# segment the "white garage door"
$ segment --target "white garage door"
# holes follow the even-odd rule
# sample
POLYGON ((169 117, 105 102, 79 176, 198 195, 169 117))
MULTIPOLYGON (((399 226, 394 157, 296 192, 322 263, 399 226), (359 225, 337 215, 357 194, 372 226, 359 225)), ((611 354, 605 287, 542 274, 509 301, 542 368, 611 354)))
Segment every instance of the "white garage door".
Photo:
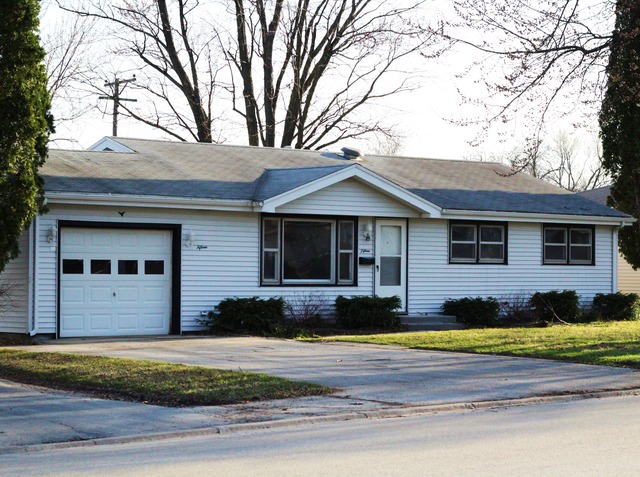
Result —
POLYGON ((168 334, 170 330, 171 308, 171 232, 158 230, 131 230, 75 228, 65 227, 61 231, 60 304, 60 337, 67 337, 145 335, 168 334))

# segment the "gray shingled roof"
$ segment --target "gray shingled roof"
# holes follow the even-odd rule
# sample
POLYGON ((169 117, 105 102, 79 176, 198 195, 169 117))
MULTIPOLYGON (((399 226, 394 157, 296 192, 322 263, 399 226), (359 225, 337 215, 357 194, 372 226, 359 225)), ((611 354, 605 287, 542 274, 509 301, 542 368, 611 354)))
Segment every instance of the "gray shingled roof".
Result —
MULTIPOLYGON (((105 194, 121 194, 247 200, 265 200, 354 164, 338 154, 303 150, 249 147, 117 138, 112 138, 132 149, 135 153, 50 150, 48 159, 41 170, 47 192, 77 192, 105 194)), ((444 209, 628 217, 622 213, 522 173, 512 174, 508 167, 496 163, 441 160, 406 157, 367 156, 358 164, 444 209)))
POLYGON ((604 205, 607 205, 607 200, 610 194, 611 186, 606 186, 595 189, 588 190, 577 193, 580 196, 604 205))

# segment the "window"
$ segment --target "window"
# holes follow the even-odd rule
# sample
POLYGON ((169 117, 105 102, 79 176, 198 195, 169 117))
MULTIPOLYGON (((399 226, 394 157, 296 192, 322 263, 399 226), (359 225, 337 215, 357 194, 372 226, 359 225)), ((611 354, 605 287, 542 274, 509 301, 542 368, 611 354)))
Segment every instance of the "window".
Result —
POLYGON ((338 283, 352 284, 354 280, 354 227, 355 225, 353 221, 339 221, 338 232, 339 232, 338 241, 338 283))
POLYGON ((450 225, 450 263, 461 263, 504 264, 507 262, 506 253, 506 242, 507 228, 506 224, 497 224, 489 223, 457 222, 450 225))
POLYGON ((145 275, 164 275, 164 260, 145 260, 145 272, 144 270, 145 275))
POLYGON ((583 226, 569 226, 545 225, 543 228, 543 264, 551 264, 590 265, 594 265, 594 231, 593 227, 583 226))
POLYGON ((280 247, 280 219, 263 219, 263 229, 262 246, 263 250, 262 277, 263 283, 279 283, 279 271, 280 267, 279 263, 280 247))
POLYGON ((99 259, 92 259, 90 263, 91 274, 111 274, 111 261, 104 259, 105 260, 99 259))
POLYGON ((82 259, 64 259, 62 262, 62 270, 63 274, 84 274, 83 270, 84 262, 82 259))
POLYGON ((353 285, 355 281, 355 220, 308 218, 264 217, 262 223, 261 282, 266 285, 299 284, 353 285))
POLYGON ((118 260, 118 275, 138 275, 138 260, 118 260))

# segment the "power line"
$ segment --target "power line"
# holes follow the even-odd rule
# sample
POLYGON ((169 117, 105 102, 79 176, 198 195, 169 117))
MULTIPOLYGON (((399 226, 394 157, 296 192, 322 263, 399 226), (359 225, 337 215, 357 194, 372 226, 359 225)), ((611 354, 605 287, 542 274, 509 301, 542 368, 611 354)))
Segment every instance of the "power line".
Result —
POLYGON ((128 83, 137 81, 135 75, 129 79, 122 80, 116 77, 114 82, 105 82, 104 86, 112 88, 113 94, 100 96, 99 99, 113 100, 113 124, 112 135, 117 137, 118 111, 119 103, 122 101, 137 102, 137 99, 123 98, 120 95, 124 89, 124 86, 128 83))

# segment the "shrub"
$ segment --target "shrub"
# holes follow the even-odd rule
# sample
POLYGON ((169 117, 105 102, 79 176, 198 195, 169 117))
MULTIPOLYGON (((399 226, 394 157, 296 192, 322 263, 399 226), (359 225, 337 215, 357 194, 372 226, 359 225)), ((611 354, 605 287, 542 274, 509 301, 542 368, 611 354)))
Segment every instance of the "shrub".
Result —
POLYGON ((284 310, 287 323, 294 326, 315 327, 319 327, 326 324, 322 316, 323 311, 327 308, 327 300, 322 292, 312 291, 295 292, 286 298, 284 310))
POLYGON ((499 317, 499 325, 509 326, 518 325, 530 325, 536 323, 537 319, 530 303, 531 292, 520 291, 518 292, 513 292, 501 298, 499 317))
POLYGON ((401 305, 401 301, 398 296, 388 297, 369 297, 367 296, 347 298, 343 296, 338 296, 335 301, 336 315, 336 325, 350 329, 375 328, 386 329, 391 330, 400 329, 400 320, 396 311, 401 305))
POLYGON ((485 298, 479 297, 473 298, 467 297, 459 299, 449 299, 445 301, 442 307, 444 313, 448 315, 453 315, 457 317, 458 321, 471 326, 492 326, 496 324, 499 310, 499 303, 495 298, 491 297, 485 298))
POLYGON ((278 333, 283 326, 285 320, 284 307, 285 303, 283 298, 277 298, 261 299, 257 297, 249 298, 228 298, 221 301, 217 306, 215 311, 209 313, 208 320, 203 321, 215 332, 245 333, 268 335, 278 333))
POLYGON ((537 292, 532 295, 530 302, 539 321, 547 324, 555 321, 568 322, 577 322, 580 315, 579 300, 577 293, 573 290, 554 290, 546 292, 537 292))
POLYGON ((628 321, 638 319, 639 305, 638 301, 639 297, 634 293, 623 293, 622 292, 607 294, 596 294, 593 300, 592 307, 592 311, 600 320, 607 321, 628 321))

